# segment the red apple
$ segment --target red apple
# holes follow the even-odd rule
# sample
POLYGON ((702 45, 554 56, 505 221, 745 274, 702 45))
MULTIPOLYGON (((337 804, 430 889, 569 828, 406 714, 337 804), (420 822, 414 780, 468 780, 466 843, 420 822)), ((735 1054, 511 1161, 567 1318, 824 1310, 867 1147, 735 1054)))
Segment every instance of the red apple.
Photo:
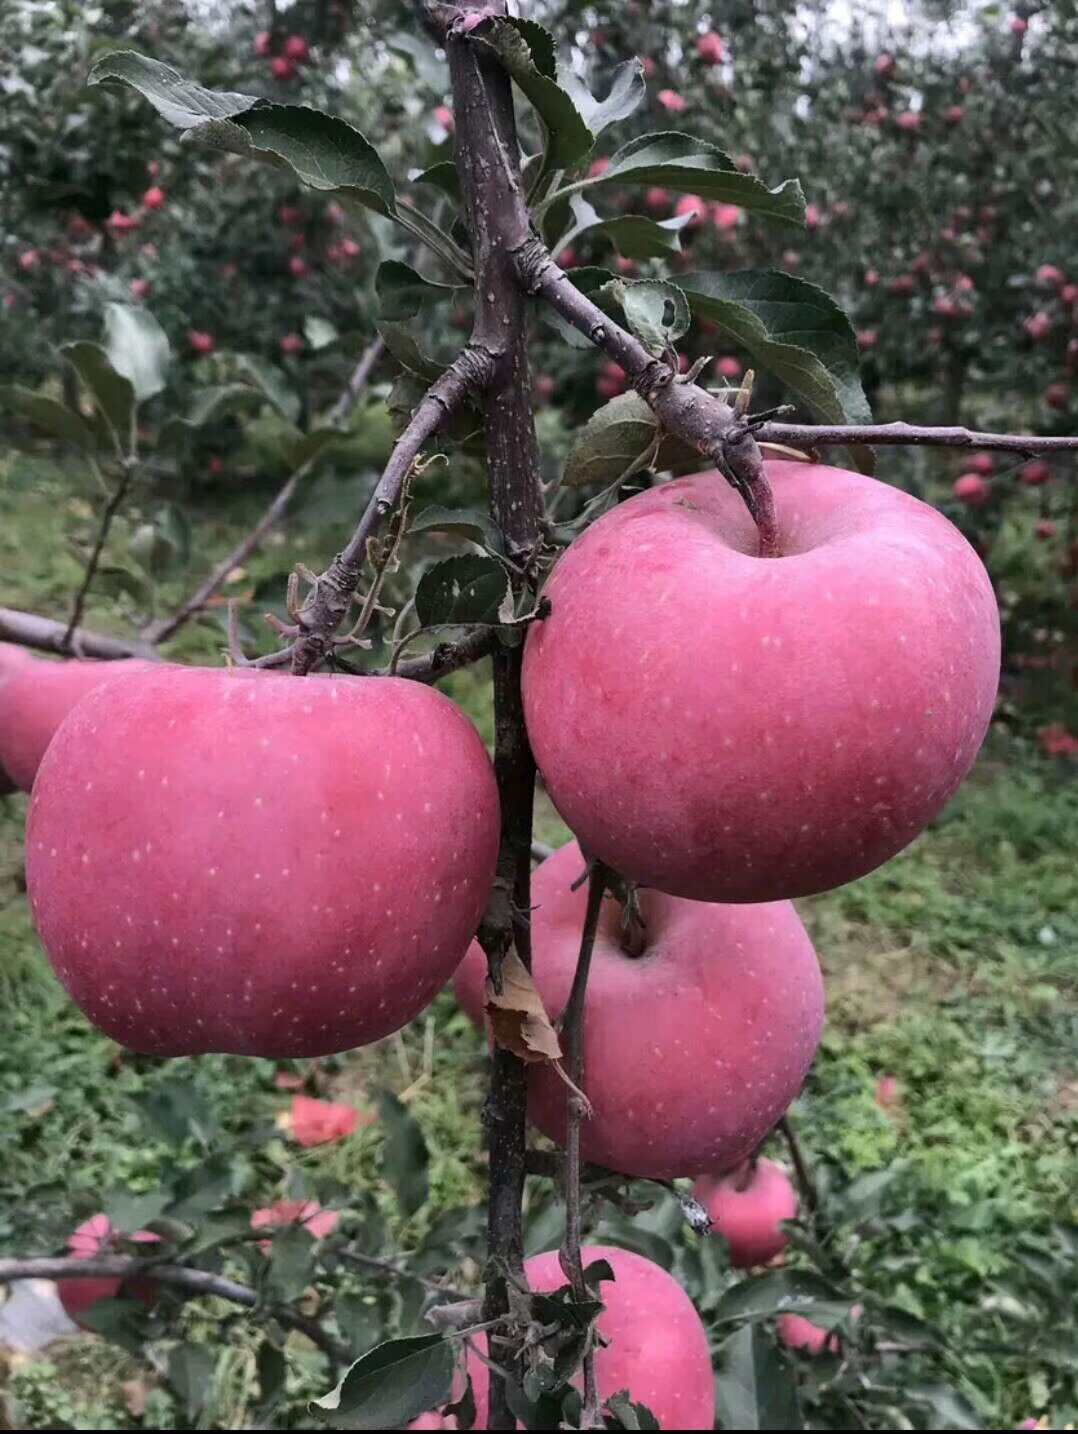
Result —
POLYGON ((905 132, 916 134, 921 129, 922 117, 919 111, 908 110, 897 115, 895 121, 897 127, 905 132))
POLYGON ((140 227, 141 221, 137 215, 128 215, 121 211, 115 210, 106 221, 106 226, 114 235, 121 236, 132 232, 140 227))
POLYGON ((213 335, 205 331, 189 330, 187 336, 188 345, 195 354, 202 355, 207 355, 213 352, 215 348, 215 339, 213 335))
POLYGON ((1063 303, 1069 306, 1073 306, 1078 300, 1078 283, 1064 283, 1060 289, 1060 298, 1063 303))
POLYGON ((669 481, 623 503, 588 528, 560 559, 545 587, 552 614, 529 630, 523 673, 525 713, 532 745, 552 799, 584 848, 630 878, 694 900, 755 902, 811 894, 863 876, 907 845, 943 808, 972 765, 991 716, 999 675, 999 617, 989 577, 964 538, 938 511, 887 484, 828 466, 769 460, 764 465, 777 504, 777 556, 758 558, 759 537, 745 505, 717 472, 669 481))
POLYGON ((306 63, 310 56, 309 44, 306 38, 298 34, 292 34, 287 37, 283 49, 284 55, 289 59, 299 64, 306 63))
POLYGON ((438 124, 444 129, 449 132, 453 131, 455 124, 454 116, 452 110, 448 107, 443 105, 435 108, 434 113, 434 117, 438 124))
POLYGON ((611 160, 609 156, 603 156, 593 161, 588 170, 589 177, 594 178, 601 178, 609 168, 611 160))
POLYGON ((1046 263, 1039 266, 1035 273, 1035 281, 1039 287, 1050 289, 1059 287, 1064 282, 1065 276, 1062 270, 1055 265, 1046 263))
POLYGON ((1028 29, 1028 21, 1021 17, 1015 16, 1010 22, 1010 29, 1013 34, 1020 37, 1024 35, 1028 29))
POLYGON ((971 456, 964 464, 965 470, 986 476, 990 476, 995 471, 995 461, 992 455, 988 453, 978 453, 971 456))
POLYGON ((1066 410, 1069 405, 1070 390, 1066 383, 1058 382, 1049 385, 1044 394, 1044 401, 1050 407, 1057 410, 1066 410))
POLYGON ((839 1354, 841 1346, 838 1335, 832 1335, 802 1316, 794 1314, 780 1315, 776 1322, 776 1331, 780 1340, 787 1348, 801 1351, 813 1357, 821 1353, 826 1346, 829 1353, 839 1354))
POLYGON ((554 396, 557 384, 552 374, 541 373, 536 375, 533 381, 533 390, 537 400, 543 403, 550 402, 554 396))
POLYGON ((1051 477, 1051 469, 1047 462, 1038 459, 1027 462, 1020 471, 1020 481, 1027 486, 1040 486, 1049 481, 1051 477))
POLYGON ((1053 324, 1051 316, 1042 310, 1023 320, 1023 329, 1034 342, 1039 342, 1051 332, 1053 324))
POLYGON ((723 1177, 704 1176, 695 1183, 692 1194, 706 1209, 711 1219, 714 1232, 724 1237, 729 1248, 730 1263, 735 1269, 765 1264, 785 1249, 788 1239, 781 1227, 782 1222, 796 1218, 799 1204, 797 1193, 782 1167, 767 1159, 761 1159, 723 1177))
POLYGON ((150 280, 143 278, 134 278, 129 285, 132 297, 141 302, 147 298, 151 292, 152 286, 150 280))
POLYGON ((253 44, 253 48, 255 55, 261 58, 266 58, 272 53, 272 36, 269 30, 264 30, 256 33, 253 44))
POLYGON ((166 202, 166 193, 161 187, 155 185, 150 188, 144 193, 142 202, 145 208, 152 210, 159 210, 163 208, 166 202))
POLYGON ((884 79, 889 78, 894 72, 896 64, 894 57, 891 53, 884 52, 877 57, 874 63, 874 71, 877 76, 884 79))
MULTIPOLYGON (((272 1206, 258 1209, 253 1212, 250 1221, 251 1228, 255 1230, 263 1229, 273 1231, 300 1223, 315 1240, 333 1233, 339 1221, 339 1211, 324 1209, 316 1200, 283 1200, 276 1201, 272 1206)), ((272 1241, 267 1240, 258 1242, 264 1254, 272 1248, 272 1241)))
POLYGON ((1047 541, 1055 537, 1057 533, 1057 527, 1055 523, 1050 520, 1040 520, 1035 525, 1035 535, 1038 540, 1043 541, 1047 541))
POLYGON ((887 1110, 898 1104, 900 1097, 898 1079, 893 1075, 888 1074, 880 1077, 876 1084, 875 1098, 877 1105, 882 1109, 887 1110))
POLYGON ((303 351, 305 344, 303 337, 295 332, 284 335, 278 343, 283 354, 290 356, 297 355, 303 351))
POLYGON ((296 66, 293 61, 284 56, 277 56, 271 62, 270 69, 275 79, 282 83, 295 78, 297 71, 296 66))
POLYGON ((618 255, 615 262, 616 268, 619 273, 629 276, 635 275, 638 271, 638 267, 635 261, 624 256, 618 255))
POLYGON ((215 1051, 282 1057, 329 1054, 381 1039, 415 1017, 453 973, 486 906, 498 847, 499 805, 492 769, 477 732, 446 697, 419 684, 391 678, 308 678, 193 668, 165 668, 102 687, 75 707, 52 742, 35 781, 27 829, 27 883, 32 912, 47 953, 73 999, 106 1034, 130 1048, 160 1056, 215 1051))
POLYGON ((945 110, 944 117, 947 123, 951 125, 957 125, 963 122, 964 116, 964 108, 959 105, 952 105, 945 110))
POLYGON ((877 331, 873 329, 866 329, 857 331, 857 340, 858 346, 861 351, 868 351, 877 347, 878 337, 877 331))
POLYGON ((975 472, 968 472, 959 476, 955 481, 952 489, 954 497, 967 506, 974 507, 983 506, 988 500, 991 494, 991 487, 980 474, 975 472))
POLYGON ((721 37, 716 32, 706 32, 698 37, 696 43, 696 51, 699 59, 708 66, 721 64, 725 57, 725 46, 721 37))
POLYGON ((726 232, 735 228, 739 225, 743 212, 740 206, 722 203, 713 205, 711 213, 714 225, 721 232, 726 232))
POLYGON ((707 202, 697 195, 688 194, 681 197, 676 204, 674 212, 676 217, 688 217, 687 228, 697 228, 703 223, 708 211, 707 202))
POLYGON ((671 89, 665 89, 658 92, 657 97, 658 103, 671 114, 681 114, 687 109, 687 101, 682 95, 671 89))
MULTIPOLYGON (((81 1317, 98 1302, 126 1294, 149 1306, 156 1302, 157 1286, 153 1280, 135 1279, 126 1284, 117 1277, 95 1278, 71 1278, 57 1282, 57 1293, 68 1317, 81 1324, 81 1317)), ((125 1237, 114 1230, 108 1217, 100 1212, 78 1226, 69 1238, 67 1244, 70 1258, 87 1260, 115 1253, 115 1242, 124 1239, 142 1244, 158 1243, 161 1237, 148 1231, 140 1231, 125 1237)))
POLYGON ((296 278, 302 278, 308 275, 309 271, 309 266, 306 260, 298 255, 292 255, 289 260, 289 270, 292 276, 296 278))
MULTIPOLYGON (((685 901, 656 891, 643 891, 641 901, 647 936, 643 956, 627 956, 620 943, 619 910, 613 899, 606 900, 593 957, 585 1029, 585 1089, 595 1111, 581 1131, 586 1158, 637 1177, 670 1178, 729 1170, 749 1156, 798 1094, 816 1051, 823 1020, 824 994, 817 958, 798 916, 789 902, 750 906, 685 901)), ((562 1015, 571 988, 586 901, 585 889, 571 889, 585 866, 578 846, 572 842, 545 861, 533 875, 532 941, 537 986, 552 1020, 562 1015)), ((529 1107, 533 1122, 553 1140, 563 1139, 567 1088, 547 1066, 531 1070, 529 1107)), ((483 1013, 487 961, 475 942, 457 973, 455 988, 462 1007, 477 1021, 483 1013)))
POLYGON ((29 793, 46 749, 68 712, 95 687, 139 672, 153 670, 158 664, 141 660, 95 661, 81 660, 55 661, 35 657, 18 647, 0 643, 0 763, 19 788, 29 793))
POLYGON ((818 228, 822 221, 822 214, 818 207, 811 203, 806 206, 805 213, 805 223, 806 227, 810 232, 818 228))
MULTIPOLYGON (((604 1401, 624 1389, 633 1401, 647 1405, 663 1430, 712 1430, 715 1422, 714 1377, 706 1331, 689 1297, 673 1277, 652 1261, 622 1248, 591 1245, 582 1249, 585 1271, 592 1262, 606 1260, 615 1275, 614 1283, 601 1283, 597 1297, 606 1305, 596 1324, 604 1342, 596 1352, 596 1375, 599 1397, 604 1401)), ((555 1251, 530 1257, 525 1263, 525 1276, 531 1290, 548 1294, 568 1284, 555 1251)), ((488 1370, 474 1351, 467 1356, 476 1404, 475 1429, 488 1428, 488 1370)), ((487 1355, 486 1334, 475 1337, 481 1353, 487 1355)))
POLYGON ((715 371, 726 380, 739 380, 743 372, 743 367, 741 363, 736 357, 727 355, 719 358, 715 364, 715 371))
POLYGON ((20 254, 17 262, 20 270, 24 272, 31 272, 38 268, 40 264, 40 252, 35 249, 29 249, 20 254))
POLYGON ((666 189, 659 187, 649 187, 645 193, 645 203, 647 208, 653 212, 664 212, 670 207, 670 195, 666 189))
POLYGON ((873 288, 877 286, 879 282, 879 275, 877 269, 871 268, 864 274, 864 283, 866 287, 873 288))

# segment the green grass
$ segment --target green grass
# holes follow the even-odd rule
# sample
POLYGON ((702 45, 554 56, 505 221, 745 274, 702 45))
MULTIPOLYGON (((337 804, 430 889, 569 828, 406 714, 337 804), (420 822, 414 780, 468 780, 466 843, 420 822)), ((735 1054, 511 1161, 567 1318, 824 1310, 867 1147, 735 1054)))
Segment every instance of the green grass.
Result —
MULTIPOLYGON (((853 1258, 857 1280, 913 1313, 937 1321, 959 1342, 973 1337, 985 1322, 985 1291, 1004 1286, 1027 1239, 1047 1238, 1052 1222, 1075 1221, 1078 1184, 1078 793, 1064 763, 1045 761, 1025 742, 997 731, 971 780, 935 827, 887 867, 851 887, 800 904, 826 969, 830 1013, 825 1040, 797 1114, 803 1140, 825 1186, 840 1188, 859 1176, 889 1170, 893 1180, 887 1219, 866 1230, 853 1258), (873 1097, 882 1074, 896 1076, 901 1100, 885 1113, 873 1097)), ((154 1099, 179 1089, 199 1101, 233 1153, 227 1176, 235 1196, 252 1207, 277 1197, 297 1179, 371 1191, 403 1247, 413 1248, 440 1214, 483 1198, 480 1111, 484 1087, 482 1042, 446 995, 407 1032, 370 1050, 299 1067, 327 1095, 369 1107, 383 1088, 405 1095, 431 1151, 431 1199, 411 1220, 402 1222, 382 1173, 382 1130, 378 1121, 341 1144, 300 1152, 274 1124, 291 1097, 275 1086, 276 1063, 225 1057, 162 1062, 125 1054, 86 1024, 53 978, 30 926, 21 882, 21 827, 26 801, 0 799, 0 1246, 3 1253, 56 1251, 75 1220, 99 1208, 106 1191, 149 1191, 179 1163, 199 1179, 205 1154, 194 1140, 177 1147, 159 1134, 147 1112, 154 1099)), ((22 460, 0 473, 0 564, 8 577, 4 601, 61 615, 79 569, 64 545, 86 522, 81 496, 44 461, 22 460)), ((182 1418, 159 1387, 141 1419, 130 1413, 123 1386, 147 1378, 144 1364, 99 1341, 80 1339, 12 1376, 27 1427, 165 1427, 182 1418)), ((1052 1381, 1033 1347, 1020 1359, 983 1359, 967 1389, 989 1427, 1015 1423, 1030 1412, 1074 1420, 1074 1386, 1052 1381)), ((331 553, 352 496, 329 485, 320 517, 301 526, 295 542, 255 559, 241 588, 283 572, 291 556, 331 553)), ((235 1428, 252 1389, 251 1348, 235 1332, 201 1427, 235 1428)), ((199 531, 199 561, 227 548, 262 500, 242 494, 199 531)), ((490 719, 481 672, 457 674, 448 685, 490 739, 490 719)), ((222 640, 218 619, 191 627, 177 650, 186 659, 212 659, 222 640)), ((123 630, 127 598, 94 601, 93 624, 123 630)), ((536 836, 557 843, 565 829, 541 799, 536 836)), ((213 1324, 194 1306, 186 1319, 212 1339, 213 1324)), ((306 1376, 301 1353, 290 1381, 302 1393, 306 1376)), ((164 604, 185 586, 180 576, 160 594, 164 604)))

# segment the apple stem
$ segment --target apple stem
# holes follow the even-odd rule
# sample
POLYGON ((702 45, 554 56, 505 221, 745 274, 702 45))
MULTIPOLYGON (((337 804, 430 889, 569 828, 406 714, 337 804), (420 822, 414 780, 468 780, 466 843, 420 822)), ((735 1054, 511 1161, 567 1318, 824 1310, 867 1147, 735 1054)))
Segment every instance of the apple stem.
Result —
POLYGON ((648 934, 640 903, 638 885, 624 878, 613 870, 607 869, 607 890, 621 908, 619 925, 620 931, 620 948, 627 957, 635 959, 643 955, 648 947, 648 934))

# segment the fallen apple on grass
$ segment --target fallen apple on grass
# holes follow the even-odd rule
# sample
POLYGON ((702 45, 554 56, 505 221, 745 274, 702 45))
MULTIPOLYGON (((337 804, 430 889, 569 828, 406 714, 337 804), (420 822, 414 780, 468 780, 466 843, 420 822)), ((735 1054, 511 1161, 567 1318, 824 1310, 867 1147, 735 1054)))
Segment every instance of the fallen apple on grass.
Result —
POLYGON ((32 913, 51 963, 74 1000, 102 1031, 132 1049, 161 1056, 217 1051, 277 1057, 324 1055, 377 1041, 416 1017, 451 976, 476 928, 490 893, 499 841, 499 804, 492 767, 477 732, 445 696, 420 684, 391 678, 297 677, 191 668, 164 668, 101 687, 78 704, 56 734, 39 771, 27 821, 27 884, 32 913))
MULTIPOLYGON (((639 893, 647 941, 640 956, 627 955, 621 944, 620 906, 612 899, 605 900, 592 958, 584 1027, 584 1088, 594 1112, 581 1126, 583 1157, 629 1175, 664 1179, 730 1170, 748 1157, 798 1094, 816 1052, 824 1015, 823 984, 815 952, 792 904, 724 905, 688 901, 653 891, 639 893)), ((585 863, 575 842, 554 853, 533 873, 531 930, 535 981, 549 1017, 556 1022, 567 1002, 576 966, 587 894, 577 883, 585 863)), ((555 1141, 564 1138, 566 1087, 552 1067, 536 1064, 529 1072, 529 1113, 537 1127, 555 1141)), ((478 943, 473 943, 453 983, 462 1008, 477 1022, 483 1019, 487 965, 478 943)))
POLYGON ((975 760, 991 715, 999 677, 999 616, 989 576, 965 538, 937 510, 886 484, 844 470, 807 463, 767 461, 779 527, 776 556, 759 556, 759 534, 741 498, 717 472, 667 482, 624 502, 589 527, 560 559, 544 589, 551 613, 528 632, 523 673, 525 716, 533 749, 552 800, 585 849, 628 878, 676 895, 702 901, 757 902, 807 895, 844 884, 878 867, 914 839, 950 799, 975 760))

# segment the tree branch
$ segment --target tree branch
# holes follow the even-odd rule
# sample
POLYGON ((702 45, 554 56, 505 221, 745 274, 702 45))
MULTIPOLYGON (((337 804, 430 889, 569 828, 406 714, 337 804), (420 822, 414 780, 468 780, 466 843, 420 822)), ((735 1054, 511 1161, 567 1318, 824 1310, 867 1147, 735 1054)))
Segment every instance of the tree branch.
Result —
POLYGON ((366 348, 360 358, 345 388, 327 415, 326 422, 330 427, 341 427, 344 423, 368 383, 371 373, 384 351, 384 342, 379 334, 366 348))
MULTIPOLYGON (((493 370, 492 354, 472 344, 460 353, 449 368, 429 387, 396 445, 351 539, 327 570, 316 578, 300 613, 293 643, 287 650, 294 674, 306 675, 331 652, 335 633, 347 615, 367 558, 367 542, 398 502, 401 492, 425 443, 471 399, 485 390, 493 370)), ((283 665, 283 653, 277 653, 272 665, 283 665)))
MULTIPOLYGON (((523 595, 545 522, 528 359, 526 297, 516 281, 511 254, 527 235, 529 222, 521 185, 518 142, 510 83, 504 70, 451 27, 445 39, 456 120, 457 162, 475 268, 475 317, 471 342, 492 358, 485 408, 491 515, 517 568, 512 582, 516 598, 523 595)), ((502 827, 495 891, 479 934, 497 986, 503 957, 512 946, 526 968, 531 960, 529 909, 535 765, 524 725, 520 681, 523 648, 497 646, 492 655, 495 725, 495 766, 501 805, 502 827)), ((527 1313, 524 1297, 522 1201, 525 1181, 526 1067, 512 1052, 495 1046, 485 1117, 489 1149, 488 1252, 484 1314, 487 1319, 511 1317, 505 1341, 491 1342, 491 1356, 503 1375, 516 1380, 527 1313)), ((514 1429, 517 1423, 507 1401, 507 1378, 494 1373, 489 1378, 489 1429, 514 1429)), ((464 11, 481 10, 483 0, 464 0, 464 11)))
POLYGON ((867 425, 812 425, 766 422, 755 431, 757 443, 772 443, 804 448, 862 444, 875 445, 941 446, 961 448, 994 449, 1024 455, 1078 451, 1078 436, 1053 436, 1045 437, 981 432, 960 427, 924 427, 898 421, 887 424, 867 425))
MULTIPOLYGON (((250 1308, 262 1305, 261 1295, 255 1290, 222 1276, 178 1264, 160 1263, 139 1257, 115 1255, 88 1259, 66 1257, 0 1258, 0 1285, 27 1279, 61 1280, 87 1278, 118 1278, 124 1281, 139 1277, 182 1290, 192 1297, 213 1296, 250 1308)), ((282 1306, 264 1305, 265 1310, 280 1322, 301 1331, 326 1354, 333 1369, 349 1358, 348 1351, 324 1331, 316 1321, 282 1306)))
POLYGON ((480 627, 455 644, 439 643, 429 654, 398 663, 395 676, 428 683, 432 683, 491 654, 500 646, 497 627, 480 627))
MULTIPOLYGON (((114 518, 128 492, 135 468, 134 461, 124 459, 122 463, 119 479, 103 510, 92 550, 87 561, 83 577, 73 601, 71 614, 64 633, 62 651, 69 653, 78 648, 72 646, 83 616, 86 599, 93 581, 114 518)), ((100 472, 95 461, 90 459, 91 466, 100 479, 100 472)))
MULTIPOLYGON (((66 623, 10 608, 0 608, 0 640, 35 649, 70 656, 71 649, 66 645, 68 628, 66 623)), ((80 627, 72 635, 71 643, 75 650, 87 657, 109 660, 137 657, 152 660, 160 660, 160 655, 149 643, 136 639, 122 639, 96 633, 80 627)))
MULTIPOLYGON (((578 1302, 586 1300, 589 1294, 584 1275, 581 1250, 581 1180, 580 1129, 587 1110, 581 1093, 584 1083, 584 1027, 586 991, 594 945, 606 886, 606 872, 601 863, 593 862, 589 871, 587 903, 576 970, 568 1002, 564 1011, 561 1032, 570 1087, 567 1091, 567 1114, 563 1190, 566 1212, 566 1233, 559 1255, 561 1267, 578 1302)), ((589 1335, 583 1362, 583 1402, 580 1428, 601 1430, 604 1426, 600 1410, 595 1370, 594 1326, 589 1335)))

